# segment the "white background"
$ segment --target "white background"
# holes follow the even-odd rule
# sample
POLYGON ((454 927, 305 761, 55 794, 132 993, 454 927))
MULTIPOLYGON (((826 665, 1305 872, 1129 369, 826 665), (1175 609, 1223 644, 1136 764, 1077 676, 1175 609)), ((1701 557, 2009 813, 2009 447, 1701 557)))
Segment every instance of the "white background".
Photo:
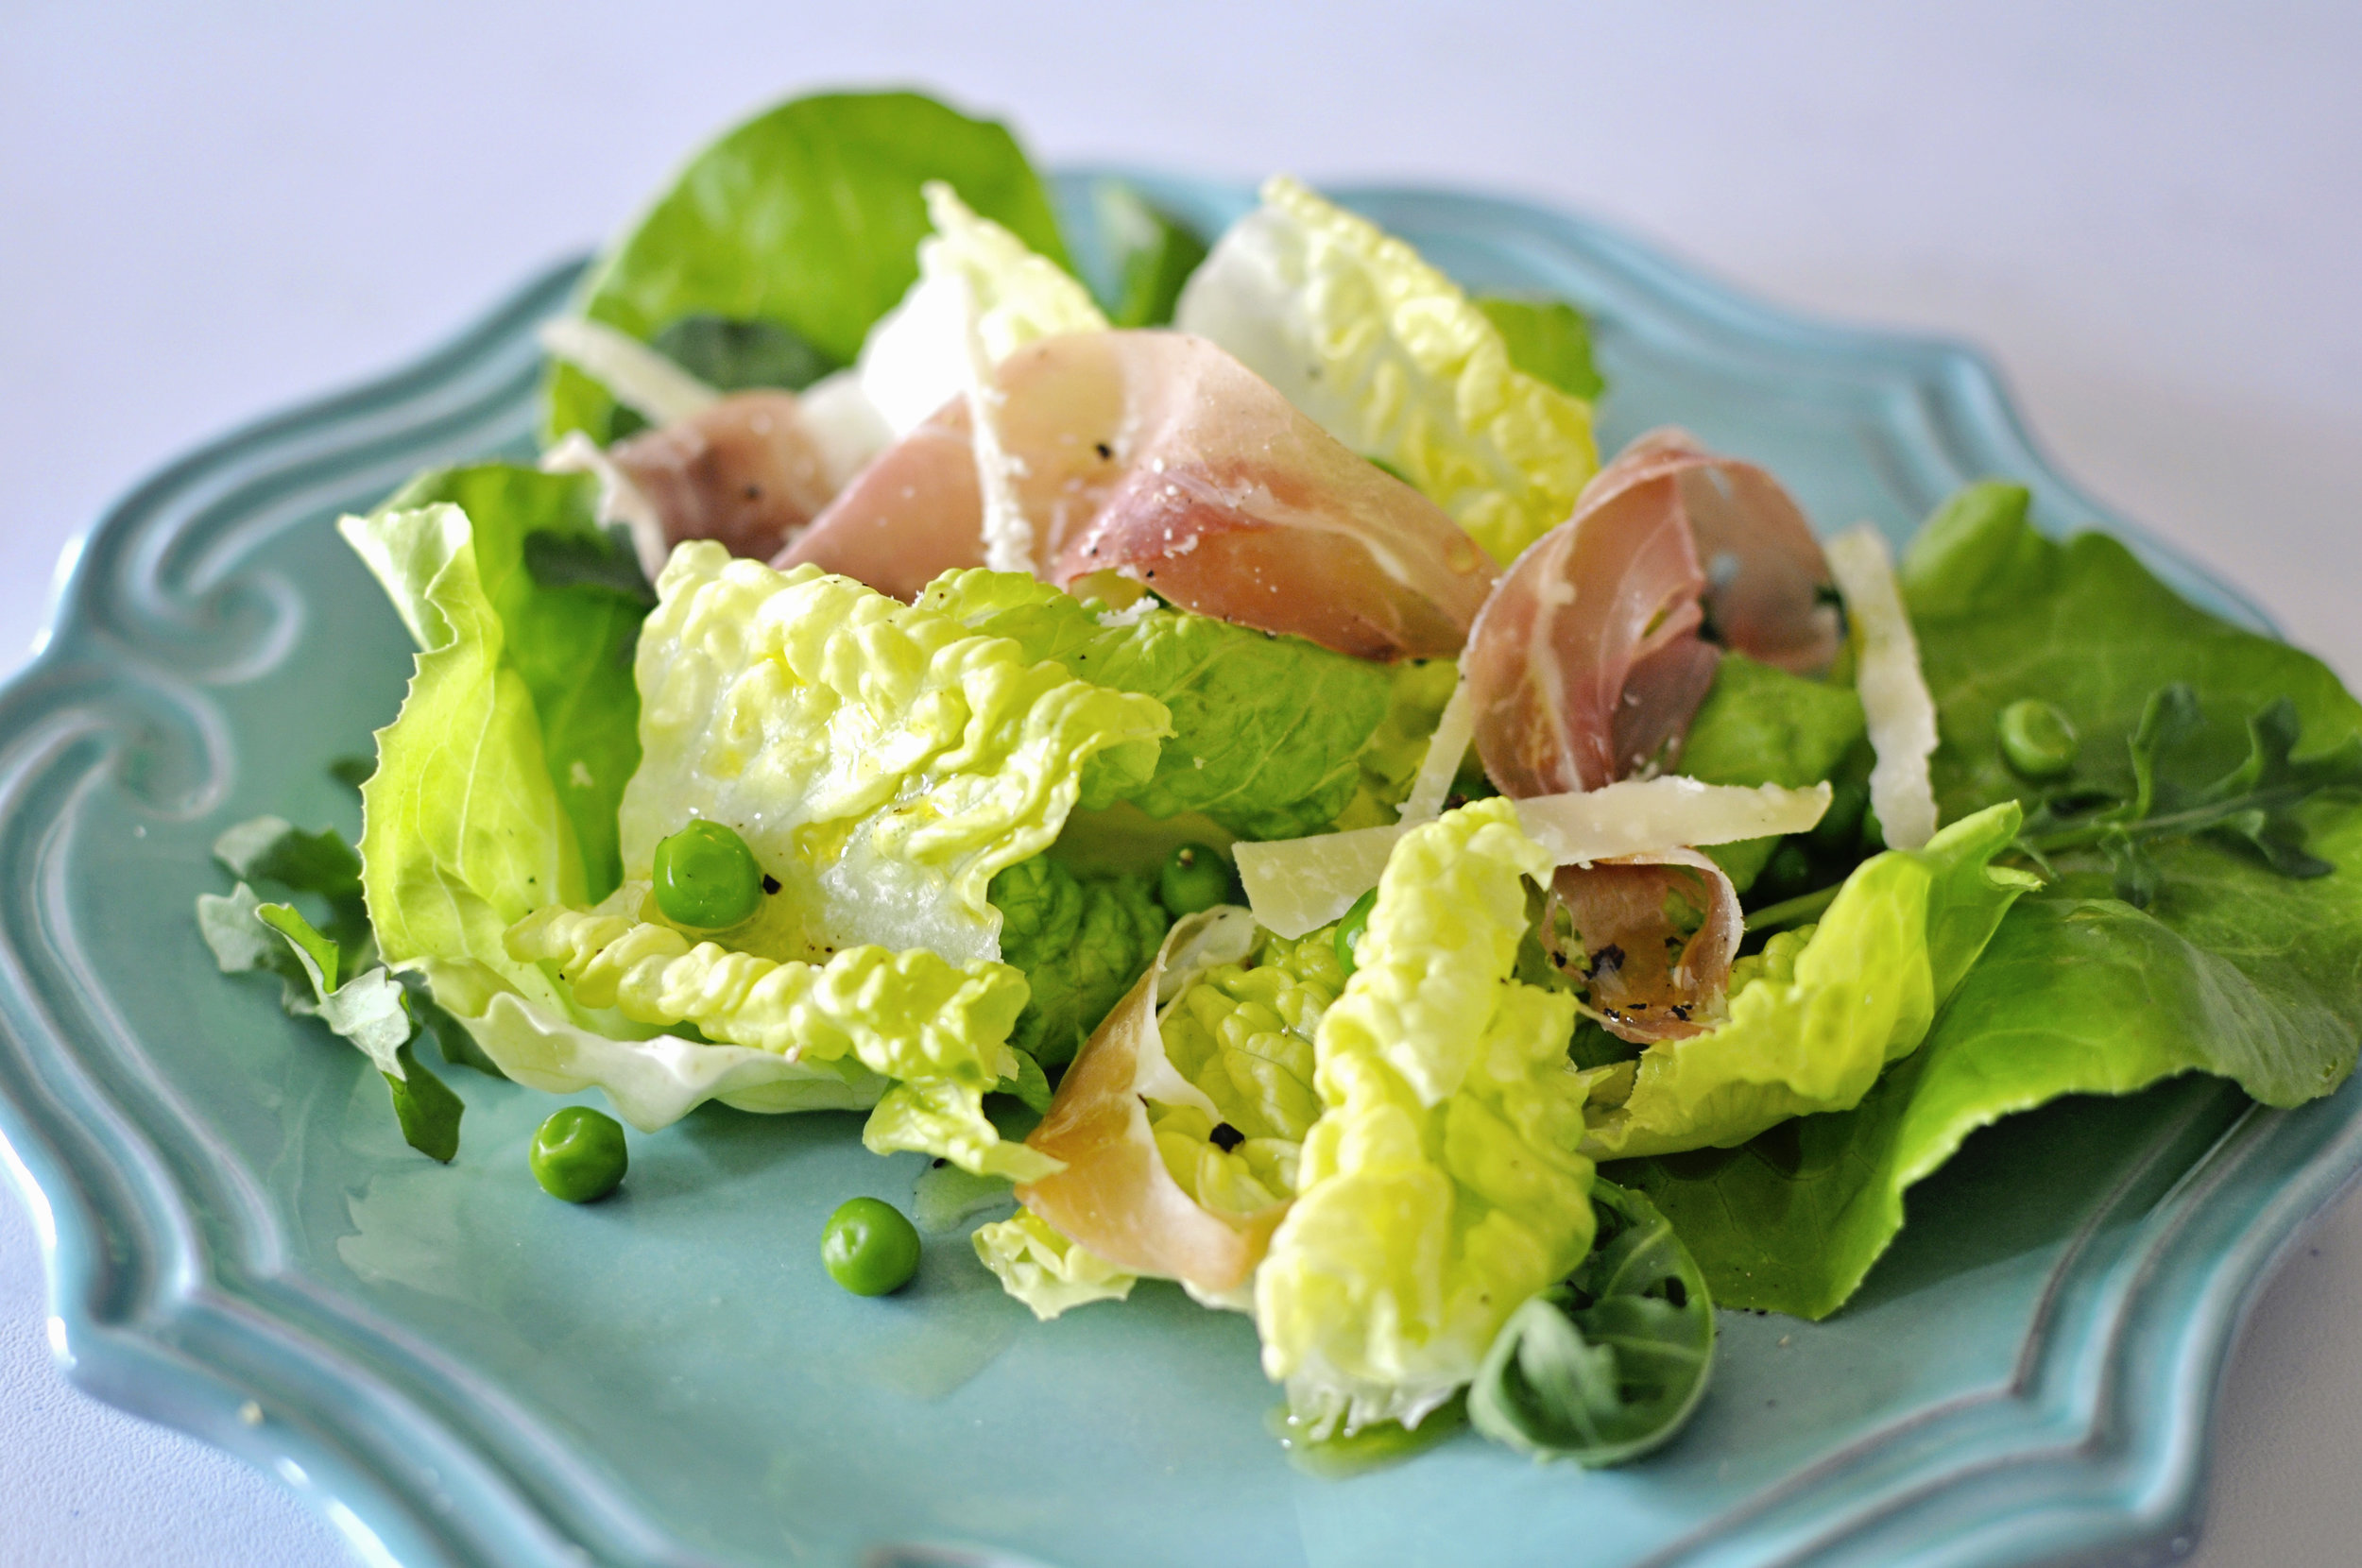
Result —
MULTIPOLYGON (((2362 218, 2362 12, 2353 7, 1987 4, 1945 19, 1920 6, 1865 5, 1168 6, 669 4, 636 21, 616 7, 462 4, 55 8, 0 4, 0 650, 27 645, 59 547, 146 470, 234 422, 386 367, 438 340, 530 272, 612 231, 699 141, 772 97, 813 85, 915 83, 1013 119, 1044 161, 1127 160, 1237 176, 1387 177, 1477 183, 1605 215, 1766 296, 1834 315, 1957 333, 1993 349, 2064 469, 2251 589, 2351 680, 2361 674, 2362 315, 2353 298, 2362 218)), ((348 1559, 328 1529, 241 1464, 83 1400, 47 1360, 40 1258, 23 1212, 0 1197, 0 1564, 327 1564, 348 1559)), ((2202 1562, 2311 1568, 2362 1556, 2362 1203, 2327 1217, 2264 1295, 2227 1377, 2202 1562)))

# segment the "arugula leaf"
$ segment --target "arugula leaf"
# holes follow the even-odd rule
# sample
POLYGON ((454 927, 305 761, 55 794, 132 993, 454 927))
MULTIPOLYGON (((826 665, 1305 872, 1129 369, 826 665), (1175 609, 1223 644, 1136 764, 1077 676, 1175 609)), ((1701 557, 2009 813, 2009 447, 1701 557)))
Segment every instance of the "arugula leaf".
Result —
POLYGON ((1563 301, 1479 297, 1472 301, 1502 334, 1513 366, 1573 397, 1597 402, 1607 388, 1594 363, 1588 320, 1578 309, 1563 301))
POLYGON ((1943 1165, 1972 1129, 2067 1093, 2130 1094, 2167 1075, 2196 1070, 2230 1077, 2263 1103, 2290 1107, 2336 1089, 2362 1052, 2362 810, 2336 782, 2350 776, 2362 707, 2316 658, 2213 618, 2178 598, 2113 539, 2092 534, 2057 543, 2033 531, 2023 488, 1984 484, 1948 502, 1907 554, 1902 572, 1941 725, 1932 771, 1945 819, 2006 799, 2039 805, 1996 744, 1996 717, 2010 703, 2032 695, 2059 707, 2081 736, 2148 734, 2120 751, 2087 745, 2073 785, 2161 820, 2209 795, 2208 810, 2260 790, 2319 784, 2275 827, 2269 810, 2252 827, 2335 868, 2322 876, 2286 877, 2245 833, 2132 838, 2131 825, 2053 857, 2054 883, 2016 903, 1918 1051, 1895 1065, 1854 1110, 1785 1123, 1736 1150, 1704 1150, 1617 1166, 1614 1174, 1646 1190, 1685 1236, 1723 1304, 1823 1315, 1844 1303, 1901 1224, 1907 1188, 1943 1165), (2156 697, 2161 683, 2188 694, 2156 697))
MULTIPOLYGON (((912 93, 817 94, 784 103, 733 128, 695 156, 635 227, 603 256, 584 283, 582 314, 643 340, 693 315, 783 327, 837 365, 853 362, 870 327, 900 299, 917 276, 916 247, 930 230, 920 187, 930 179, 946 179, 970 207, 1012 230, 1034 250, 1065 266, 1067 256, 1044 186, 1009 131, 912 93)), ((551 438, 579 428, 601 441, 610 437, 613 401, 596 383, 571 366, 557 366, 547 384, 551 438)))
POLYGON ((1594 1250, 1565 1282, 1525 1302, 1498 1333, 1468 1394, 1469 1415, 1486 1437, 1543 1458, 1568 1458, 1587 1468, 1628 1462, 1669 1441, 1694 1411, 1704 1391, 1716 1339, 1713 1302, 1702 1271, 1670 1225, 1640 1193, 1595 1180, 1590 1196, 1600 1224, 1594 1250))
MULTIPOLYGON (((2215 833, 2246 846, 2284 878, 2311 878, 2331 875, 2336 867, 2306 850, 2308 831, 2299 809, 2322 792, 2362 790, 2362 734, 2329 752, 2297 759, 2303 724, 2292 701, 2280 697, 2249 718, 2249 754, 2236 767, 2206 783, 2182 754, 2204 728, 2204 716, 2194 689, 2177 682, 2153 692, 2129 742, 2134 785, 2131 798, 2080 824, 2053 806, 2021 840, 2021 848, 2044 860, 2076 848, 2097 845, 2114 868, 2116 896, 2144 910, 2156 900, 2164 874, 2143 844, 2156 839, 2215 833)), ((2080 806, 2090 795, 2070 787, 2066 797, 2080 806)))

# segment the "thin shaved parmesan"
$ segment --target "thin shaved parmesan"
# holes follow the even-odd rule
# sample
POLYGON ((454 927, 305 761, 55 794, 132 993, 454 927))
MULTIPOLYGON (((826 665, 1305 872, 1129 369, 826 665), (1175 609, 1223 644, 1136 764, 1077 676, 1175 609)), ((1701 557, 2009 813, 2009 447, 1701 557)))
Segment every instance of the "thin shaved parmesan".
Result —
POLYGON ((1438 718, 1436 728, 1400 811, 1401 827, 1410 827, 1434 819, 1441 814, 1453 781, 1474 738, 1477 709, 1469 683, 1463 673, 1438 718))
POLYGON ((693 417, 720 401, 723 394, 649 346, 612 327, 582 317, 558 317, 543 322, 537 335, 541 346, 552 356, 572 365, 603 385, 615 400, 659 427, 693 417))
MULTIPOLYGON (((1833 794, 1826 782, 1805 789, 1706 785, 1686 776, 1616 782, 1596 791, 1536 797, 1515 803, 1521 828, 1563 866, 1635 856, 1667 856, 1690 847, 1804 832, 1818 824, 1833 794)), ((1296 938, 1341 917, 1361 894, 1377 884, 1394 846, 1412 826, 1408 823, 1340 833, 1233 846, 1236 864, 1258 923, 1284 937, 1296 938)))
POLYGON ((1871 802, 1890 848, 1917 849, 1933 836, 1938 821, 1927 762, 1938 742, 1936 710, 1922 672, 1917 646, 1902 602, 1887 541, 1867 522, 1828 541, 1825 550, 1858 645, 1857 687, 1875 759, 1869 782, 1871 802))
POLYGON ((1805 832, 1820 822, 1833 795, 1827 782, 1802 789, 1708 785, 1681 775, 1621 781, 1594 791, 1538 797, 1516 802, 1522 829, 1552 855, 1554 864, 1584 864, 1596 861, 1805 832))
POLYGON ((1233 847, 1236 868, 1258 923, 1285 938, 1294 939, 1341 917, 1362 893, 1376 886, 1395 844, 1411 829, 1407 823, 1287 840, 1237 844, 1233 847))

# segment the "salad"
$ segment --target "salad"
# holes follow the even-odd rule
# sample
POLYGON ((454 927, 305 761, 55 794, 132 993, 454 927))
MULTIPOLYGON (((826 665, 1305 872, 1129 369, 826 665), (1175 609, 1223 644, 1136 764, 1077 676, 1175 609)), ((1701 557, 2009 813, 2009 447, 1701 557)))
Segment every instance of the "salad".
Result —
MULTIPOLYGON (((1986 1122, 2050 1100, 2210 1072, 2277 1106, 2334 1091, 2362 1047, 2362 709, 2319 661, 2185 604, 2112 538, 2046 537, 2006 475, 1951 497, 1897 558, 1868 525, 1822 536, 1772 472, 1669 427, 1602 455, 1592 432, 1601 382, 1578 301, 1474 297, 1399 241, 1284 175, 1226 231, 1201 235, 1119 182, 1102 184, 1092 251, 1070 252, 1042 182, 1009 132, 918 95, 877 93, 790 101, 706 148, 589 271, 549 349, 542 457, 431 470, 340 527, 418 645, 408 695, 346 775, 362 797, 359 843, 265 816, 215 843, 231 884, 196 912, 224 972, 258 971, 383 1072, 404 1138, 435 1160, 457 1155, 469 1068, 560 1095, 593 1089, 642 1137, 711 1100, 750 1113, 859 1111, 866 1148, 928 1159, 927 1196, 1009 1293, 1047 1321, 1162 1280, 1254 1322, 1292 1446, 1394 1456, 1463 1423, 1537 1457, 1617 1464, 1670 1439, 1707 1388, 1717 1304, 1822 1317, 1841 1307, 1903 1224, 1905 1194, 1986 1122)), ((532 1173, 556 1197, 590 1202, 627 1179, 629 1138, 611 1116, 571 1104, 534 1140, 532 1173)), ((893 1206, 858 1198, 830 1221, 824 1267, 860 1295, 897 1289, 922 1242, 893 1206)))

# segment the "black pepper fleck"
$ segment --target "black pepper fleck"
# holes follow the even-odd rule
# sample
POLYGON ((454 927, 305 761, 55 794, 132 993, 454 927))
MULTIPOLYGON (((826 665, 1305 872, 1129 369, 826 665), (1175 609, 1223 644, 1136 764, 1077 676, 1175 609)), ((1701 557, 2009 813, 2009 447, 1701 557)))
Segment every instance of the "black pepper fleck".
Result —
POLYGON ((1245 1140, 1243 1133, 1224 1120, 1216 1124, 1208 1134, 1209 1141, 1224 1152, 1229 1152, 1245 1140))

